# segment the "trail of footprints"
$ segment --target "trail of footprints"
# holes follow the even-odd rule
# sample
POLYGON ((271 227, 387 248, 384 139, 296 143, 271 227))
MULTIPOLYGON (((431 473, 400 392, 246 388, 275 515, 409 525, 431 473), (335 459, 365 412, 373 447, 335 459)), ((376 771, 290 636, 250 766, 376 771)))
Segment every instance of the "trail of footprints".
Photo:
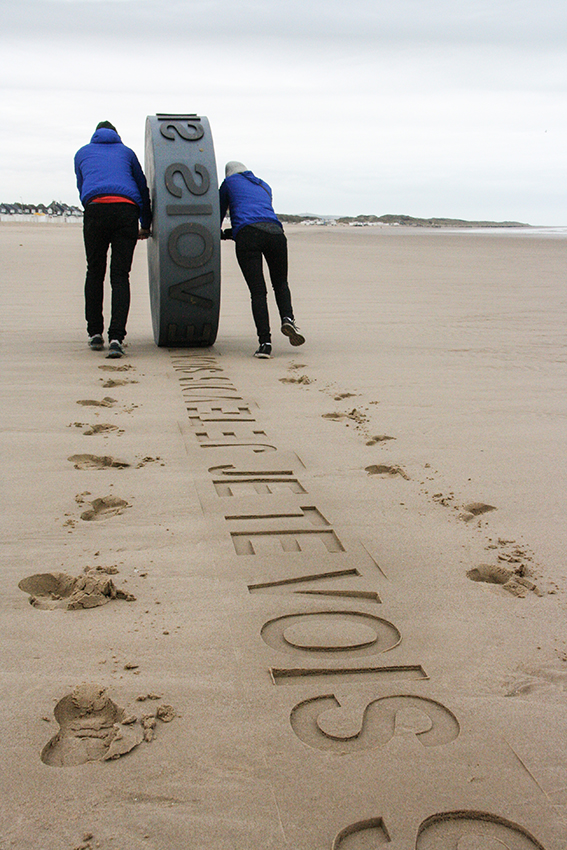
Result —
MULTIPOLYGON (((137 470, 153 462, 164 465, 160 457, 146 456, 138 459, 135 463, 109 455, 98 455, 86 452, 69 456, 68 459, 75 469, 84 470, 126 469, 134 466, 137 470)), ((87 491, 74 497, 77 504, 84 505, 86 501, 90 501, 90 508, 81 512, 80 520, 87 522, 95 522, 104 521, 121 514, 132 506, 125 500, 111 494, 87 500, 86 497, 93 494, 87 491)), ((112 423, 88 423, 75 421, 68 426, 81 429, 84 436, 101 436, 105 438, 124 435, 124 429, 112 423)), ((119 401, 109 396, 99 400, 91 399, 78 400, 78 404, 86 407, 101 408, 114 408, 119 401)), ((127 378, 106 379, 104 386, 123 386, 129 384, 138 384, 137 380, 127 378)), ((102 365, 99 369, 116 372, 128 372, 134 369, 132 365, 126 364, 122 366, 102 365)), ((76 519, 70 514, 64 524, 72 530, 76 525, 76 519)), ((122 409, 126 412, 133 412, 138 405, 131 405, 122 409)))
MULTIPOLYGON (((288 719, 292 732, 311 749, 328 752, 337 759, 336 770, 340 772, 343 757, 385 746, 395 735, 411 734, 425 748, 441 748, 460 736, 460 722, 450 708, 433 699, 411 694, 411 682, 429 679, 421 663, 383 665, 378 658, 382 653, 395 651, 402 638, 397 626, 372 610, 384 602, 374 588, 379 566, 372 562, 373 571, 352 565, 352 557, 333 525, 312 502, 295 460, 279 460, 278 449, 258 426, 251 406, 227 377, 217 357, 210 355, 172 353, 172 364, 178 375, 196 442, 207 458, 219 457, 208 467, 213 501, 225 500, 227 507, 221 512, 237 558, 258 559, 259 565, 280 559, 282 570, 279 577, 247 584, 248 594, 282 594, 293 610, 265 622, 258 635, 269 648, 290 660, 287 666, 275 665, 268 669, 273 687, 312 687, 315 694, 296 703, 288 719), (322 689, 356 689, 359 684, 375 686, 378 696, 368 702, 361 718, 350 716, 334 693, 316 693, 322 689), (243 512, 230 508, 241 496, 258 497, 258 510, 243 512), (300 599, 319 601, 323 609, 308 610, 300 599), (290 509, 281 508, 281 495, 290 496, 290 509), (269 508, 269 499, 279 496, 277 511, 269 508), (398 691, 401 681, 408 682, 408 690, 398 691), (292 555, 287 572, 282 564, 292 555)), ((494 812, 474 811, 441 811, 412 826, 416 850, 545 850, 525 828, 494 812)), ((409 834, 403 820, 387 824, 378 811, 376 817, 347 823, 328 844, 335 850, 371 850, 409 834)), ((312 382, 306 374, 296 374, 302 367, 299 363, 282 382, 306 385, 312 382)), ((378 465, 368 474, 393 475, 400 471, 378 465)), ((352 411, 349 415, 361 429, 368 420, 352 411)), ((480 566, 474 580, 493 580, 494 573, 484 574, 480 566)), ((381 435, 367 441, 372 445, 392 438, 381 435)), ((492 507, 476 505, 477 515, 492 507)))
MULTIPOLYGON (((498 540, 498 545, 486 545, 487 551, 500 549, 497 555, 498 561, 510 561, 507 568, 498 563, 494 564, 480 564, 467 572, 467 576, 473 581, 499 586, 505 591, 513 595, 523 597, 530 591, 538 595, 544 595, 533 580, 531 564, 532 558, 525 548, 516 545, 512 556, 504 548, 515 542, 498 540)), ((331 421, 342 422, 349 426, 354 423, 356 431, 362 436, 369 447, 384 445, 397 438, 386 434, 370 435, 368 406, 344 411, 335 411, 322 414, 323 419, 331 421)), ((490 512, 498 510, 495 506, 480 501, 459 503, 453 493, 445 494, 439 492, 430 496, 429 490, 422 490, 423 494, 430 497, 432 501, 451 510, 458 519, 466 523, 472 523, 490 512)), ((401 464, 383 462, 366 465, 365 470, 368 475, 388 479, 399 477, 409 482, 410 476, 401 464)), ((279 380, 283 383, 309 385, 316 382, 305 373, 305 364, 292 362, 288 369, 289 375, 279 380)), ((357 394, 352 392, 342 392, 331 386, 326 386, 321 391, 337 402, 347 402, 347 408, 351 405, 350 399, 355 398, 357 394)), ((431 465, 426 463, 425 472, 431 472, 431 465)), ((370 401, 368 405, 377 405, 378 401, 370 401)), ((429 474, 429 480, 433 480, 429 474)))
MULTIPOLYGON (((135 710, 127 711, 114 703, 103 686, 82 682, 57 703, 53 713, 60 729, 48 742, 41 753, 41 760, 47 765, 57 767, 71 767, 95 761, 114 760, 126 754, 143 742, 150 743, 155 736, 158 723, 169 723, 175 716, 175 709, 162 701, 158 694, 139 695, 136 701, 157 700, 154 708, 140 713, 135 710)), ((82 575, 72 576, 62 572, 40 573, 26 577, 19 582, 19 588, 29 595, 29 602, 33 607, 43 610, 62 608, 69 611, 98 607, 114 600, 135 602, 136 598, 131 592, 117 586, 110 576, 118 572, 117 567, 85 567, 82 575)), ((130 505, 125 499, 110 495, 87 500, 92 494, 86 491, 74 497, 78 505, 90 504, 90 508, 81 512, 80 519, 87 522, 107 520, 123 513, 130 505)), ((79 470, 127 469, 133 464, 109 455, 73 454, 67 459, 79 470)), ((125 432, 115 424, 74 422, 70 427, 84 428, 83 435, 119 436, 125 432)), ((114 408, 118 401, 110 396, 99 400, 87 399, 77 401, 80 406, 91 408, 114 408)), ((115 387, 138 383, 137 379, 103 379, 103 387, 115 387)), ((106 372, 129 372, 135 368, 127 364, 119 366, 105 365, 98 367, 106 372)), ((162 458, 144 457, 134 466, 139 469, 149 463, 160 462, 162 458)), ((90 848, 93 835, 88 835, 83 846, 90 848)), ((138 665, 126 664, 124 669, 134 669, 138 665)), ((132 404, 125 412, 132 412, 137 406, 132 404)), ((74 526, 73 519, 65 523, 74 526)))

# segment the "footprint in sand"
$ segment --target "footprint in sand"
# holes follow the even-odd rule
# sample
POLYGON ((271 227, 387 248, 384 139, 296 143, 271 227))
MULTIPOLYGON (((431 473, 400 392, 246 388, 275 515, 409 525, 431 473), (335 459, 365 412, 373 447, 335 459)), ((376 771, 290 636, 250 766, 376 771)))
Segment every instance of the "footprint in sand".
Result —
POLYGON ((116 587, 108 575, 102 575, 89 571, 85 575, 77 577, 70 576, 65 573, 50 573, 38 574, 25 578, 19 582, 18 587, 30 595, 29 601, 32 606, 45 610, 52 610, 58 608, 63 608, 69 610, 98 607, 107 603, 113 599, 120 599, 134 602, 136 598, 133 594, 116 587))
POLYGON ((333 420, 339 420, 346 419, 351 420, 357 423, 357 425, 362 425, 368 422, 368 418, 366 414, 354 407, 350 412, 342 413, 344 412, 334 412, 322 414, 322 418, 333 420))
POLYGON ((397 465, 390 465, 380 464, 378 465, 372 465, 365 467, 365 471, 370 475, 379 475, 392 477, 396 476, 400 476, 406 480, 410 480, 408 475, 403 468, 397 465))
POLYGON ((119 573, 118 569, 115 565, 107 566, 98 565, 93 567, 88 567, 84 569, 85 574, 92 572, 100 574, 115 575, 119 573))
POLYGON ((106 365, 100 365, 98 368, 103 371, 122 372, 133 370, 136 368, 129 364, 124 364, 120 366, 106 365))
POLYGON ((58 767, 70 767, 91 762, 115 759, 130 751, 144 740, 144 730, 136 717, 127 717, 124 710, 116 705, 108 696, 105 688, 95 684, 81 684, 56 704, 54 715, 60 727, 59 732, 50 740, 41 753, 41 761, 48 765, 58 767))
POLYGON ((110 397, 106 397, 101 400, 91 400, 93 399, 78 400, 77 404, 84 406, 107 407, 111 407, 118 402, 117 400, 110 397))
POLYGON ((105 382, 101 385, 105 388, 111 388, 124 385, 131 384, 136 384, 139 382, 135 380, 125 379, 115 379, 111 378, 104 381, 105 382))
POLYGON ((464 505, 462 511, 459 516, 463 521, 468 522, 481 515, 492 511, 497 510, 497 508, 488 504, 479 502, 473 502, 464 505))
POLYGON ((97 498, 91 501, 92 509, 81 513, 81 519, 85 521, 98 521, 105 520, 111 517, 119 515, 123 513, 125 509, 131 507, 128 502, 118 497, 112 496, 105 496, 107 497, 97 498))
POLYGON ((339 401, 353 397, 357 396, 356 395, 355 393, 345 392, 346 393, 341 393, 334 396, 333 397, 335 401, 339 401))
POLYGON ((288 377, 280 378, 279 381, 283 383, 308 385, 314 382, 306 375, 302 375, 297 377, 288 377))
POLYGON ((127 468, 131 465, 126 462, 110 456, 98 456, 90 454, 78 454, 68 457, 68 461, 74 464, 75 469, 88 469, 127 468))
POLYGON ((136 469, 141 468, 151 463, 155 463, 159 462, 161 466, 166 466, 162 461, 161 457, 146 456, 139 461, 136 465, 136 469))
MULTIPOLYGON (((283 383, 306 385, 313 383, 313 380, 305 374, 302 375, 292 376, 281 378, 278 380, 283 383)), ((306 364, 296 363, 291 363, 288 368, 288 372, 297 372, 298 370, 306 368, 306 364)))
POLYGON ((83 431, 83 435, 89 436, 91 435, 106 434, 112 432, 118 432, 118 436, 124 433, 124 431, 115 425, 104 423, 88 425, 84 423, 76 423, 78 427, 87 427, 87 430, 83 431))
POLYGON ((542 595, 534 582, 524 576, 513 570, 500 565, 486 564, 480 564, 479 566, 467 571, 467 577, 473 581, 499 585, 505 590, 515 596, 522 597, 526 596, 528 591, 533 591, 538 595, 542 595))
POLYGON ((384 442, 397 439, 387 435, 375 435, 370 438, 366 443, 366 445, 371 446, 384 442))
POLYGON ((542 691, 550 693, 559 692, 562 702, 567 683, 567 674, 565 670, 564 659, 558 662, 554 661, 533 667, 521 668, 515 672, 502 683, 504 688, 504 696, 509 697, 523 696, 542 691))

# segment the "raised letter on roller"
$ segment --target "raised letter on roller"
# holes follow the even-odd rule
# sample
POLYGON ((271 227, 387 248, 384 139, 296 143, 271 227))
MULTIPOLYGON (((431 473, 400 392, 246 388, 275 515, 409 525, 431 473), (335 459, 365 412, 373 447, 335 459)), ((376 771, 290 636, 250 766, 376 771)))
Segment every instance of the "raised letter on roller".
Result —
POLYGON ((218 187, 213 143, 208 121, 204 116, 160 114, 146 118, 146 173, 151 194, 153 214, 152 235, 147 244, 151 310, 155 343, 160 346, 180 347, 211 346, 217 335, 220 304, 220 233, 218 187))

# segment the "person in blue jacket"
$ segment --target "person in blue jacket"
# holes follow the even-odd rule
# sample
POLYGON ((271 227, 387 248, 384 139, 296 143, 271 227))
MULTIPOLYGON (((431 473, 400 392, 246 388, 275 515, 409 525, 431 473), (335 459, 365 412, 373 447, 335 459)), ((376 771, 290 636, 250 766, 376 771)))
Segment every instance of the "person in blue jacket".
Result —
POLYGON ((80 198, 84 208, 83 232, 87 266, 85 285, 85 310, 90 348, 98 351, 104 348, 103 298, 108 249, 111 248, 110 278, 111 288, 111 320, 108 328, 109 350, 108 357, 117 358, 125 354, 122 345, 126 332, 126 324, 130 303, 130 289, 129 276, 135 247, 138 239, 149 238, 152 218, 149 191, 142 169, 134 151, 124 145, 114 126, 108 120, 98 124, 90 143, 79 149, 74 158, 74 164, 80 198))
POLYGON ((287 240, 282 225, 274 211, 272 204, 272 192, 270 186, 255 175, 242 162, 230 161, 225 166, 225 179, 219 189, 221 226, 228 210, 232 227, 221 232, 221 239, 231 238, 235 241, 236 257, 250 291, 252 311, 260 345, 254 355, 259 358, 270 358, 272 351, 270 324, 267 302, 267 290, 263 272, 263 258, 266 259, 281 321, 281 330, 295 347, 306 341, 295 324, 290 291, 287 278, 288 272, 287 240))

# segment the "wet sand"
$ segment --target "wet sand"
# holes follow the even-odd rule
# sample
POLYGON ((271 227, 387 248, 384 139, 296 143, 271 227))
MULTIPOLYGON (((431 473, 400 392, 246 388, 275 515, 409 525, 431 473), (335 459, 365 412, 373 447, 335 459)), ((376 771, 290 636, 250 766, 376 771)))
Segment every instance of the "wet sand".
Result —
POLYGON ((563 850, 567 842, 567 662, 564 521, 567 497, 565 235, 433 231, 401 228, 287 227, 294 312, 308 342, 293 349, 274 323, 274 357, 258 362, 248 296, 229 243, 223 243, 223 292, 219 336, 212 349, 158 350, 152 341, 144 245, 136 251, 127 356, 115 362, 87 349, 83 318, 84 261, 80 226, 0 224, 0 249, 3 260, 2 427, 5 482, 2 587, 4 670, 0 712, 4 753, 0 847, 22 850, 233 848, 392 850, 563 850))

